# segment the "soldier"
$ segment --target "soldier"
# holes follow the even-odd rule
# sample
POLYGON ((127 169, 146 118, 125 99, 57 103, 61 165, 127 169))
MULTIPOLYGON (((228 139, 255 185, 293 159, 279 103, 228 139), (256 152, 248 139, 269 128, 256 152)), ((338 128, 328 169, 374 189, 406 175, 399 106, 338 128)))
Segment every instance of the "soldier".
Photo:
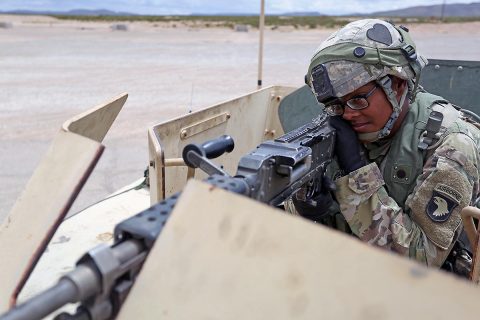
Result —
MULTIPOLYGON (((463 207, 474 204, 479 195, 479 152, 480 132, 474 123, 456 107, 441 97, 425 92, 418 85, 421 69, 427 64, 427 60, 419 55, 406 27, 375 19, 366 19, 350 23, 332 35, 322 43, 311 60, 306 79, 318 102, 325 105, 325 110, 330 116, 330 124, 337 130, 336 156, 342 175, 335 180, 336 188, 334 194, 341 212, 353 234, 363 241, 420 261, 428 266, 439 267, 445 262, 463 229, 460 212, 463 207)), ((316 194, 315 201, 305 202, 294 198, 294 203, 300 214, 306 216, 325 211, 330 205, 328 192, 316 194)))

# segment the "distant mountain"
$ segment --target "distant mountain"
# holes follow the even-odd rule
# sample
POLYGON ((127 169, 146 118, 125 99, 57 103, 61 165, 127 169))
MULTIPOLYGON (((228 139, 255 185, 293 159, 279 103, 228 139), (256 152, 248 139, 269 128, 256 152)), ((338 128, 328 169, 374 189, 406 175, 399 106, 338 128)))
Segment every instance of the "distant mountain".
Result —
MULTIPOLYGON (((39 15, 61 15, 84 16, 134 16, 139 14, 135 14, 127 12, 118 12, 105 9, 92 10, 82 9, 76 9, 68 11, 42 11, 22 10, 4 11, 0 11, 0 13, 9 14, 39 15)), ((230 12, 218 13, 194 13, 188 14, 164 14, 170 16, 258 16, 258 13, 234 13, 230 12)), ((281 14, 276 14, 273 16, 326 16, 318 12, 288 12, 281 14)), ((272 15, 267 13, 266 15, 272 15)))
POLYGON ((288 13, 280 14, 282 16, 325 16, 325 14, 322 14, 318 12, 286 12, 288 13))
POLYGON ((98 15, 105 16, 130 16, 137 15, 132 13, 126 12, 118 12, 105 9, 92 10, 80 9, 74 9, 76 10, 71 10, 65 13, 67 15, 75 15, 96 16, 100 16, 98 15))
MULTIPOLYGON (((213 13, 209 14, 201 13, 192 13, 188 15, 195 16, 257 16, 260 14, 258 13, 213 13)), ((271 14, 267 13, 264 15, 269 16, 325 16, 325 15, 318 12, 310 11, 312 12, 289 12, 278 14, 271 14)))
POLYGON ((43 11, 21 10, 16 10, 4 12, 0 11, 0 13, 12 14, 33 15, 62 15, 83 16, 133 16, 137 14, 125 12, 118 12, 105 9, 92 10, 82 9, 75 9, 68 11, 43 11))
POLYGON ((206 16, 204 17, 213 16, 258 16, 258 13, 235 13, 231 12, 211 13, 203 13, 193 12, 189 14, 162 14, 159 16, 206 16))
MULTIPOLYGON (((396 10, 376 12, 368 15, 370 16, 382 16, 415 17, 432 17, 430 16, 438 17, 442 16, 442 6, 440 3, 439 5, 421 6, 410 7, 402 9, 396 10)), ((475 3, 463 4, 459 3, 453 4, 446 4, 443 9, 443 17, 469 17, 480 16, 480 2, 475 3)))
MULTIPOLYGON (((443 16, 448 17, 469 17, 480 16, 480 1, 475 3, 465 4, 460 3, 452 4, 447 4, 442 8, 441 4, 426 6, 418 6, 395 10, 374 12, 369 14, 359 14, 353 13, 342 15, 343 16, 375 16, 410 17, 429 17, 431 16, 440 17, 443 9, 443 16)), ((62 12, 58 11, 43 11, 21 10, 17 10, 5 12, 0 11, 0 13, 12 14, 41 15, 70 15, 93 16, 132 16, 139 15, 127 12, 118 12, 105 9, 91 10, 79 9, 67 11, 62 12)), ((193 13, 192 16, 254 16, 259 13, 223 13, 209 14, 193 13)), ((325 16, 325 14, 313 11, 305 12, 288 12, 277 15, 284 16, 325 16)), ((176 16, 183 16, 178 14, 173 14, 176 16)))

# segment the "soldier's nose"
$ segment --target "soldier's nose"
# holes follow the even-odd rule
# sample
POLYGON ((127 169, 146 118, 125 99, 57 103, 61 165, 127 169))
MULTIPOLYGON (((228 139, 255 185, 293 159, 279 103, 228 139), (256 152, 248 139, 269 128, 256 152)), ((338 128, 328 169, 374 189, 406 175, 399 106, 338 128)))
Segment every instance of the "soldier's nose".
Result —
POLYGON ((344 112, 342 116, 346 121, 350 121, 359 115, 360 111, 358 110, 354 110, 346 106, 344 110, 344 112))

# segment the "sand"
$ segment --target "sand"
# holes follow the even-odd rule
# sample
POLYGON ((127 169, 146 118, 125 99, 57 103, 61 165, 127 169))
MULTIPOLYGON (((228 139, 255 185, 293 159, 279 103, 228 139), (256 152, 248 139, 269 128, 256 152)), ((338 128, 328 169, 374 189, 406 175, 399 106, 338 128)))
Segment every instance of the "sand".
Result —
MULTIPOLYGON (((0 183, 0 221, 6 216, 54 137, 65 120, 122 92, 129 92, 129 99, 104 141, 107 149, 70 212, 75 212, 142 176, 147 166, 148 155, 146 133, 149 126, 169 119, 237 96, 255 90, 257 81, 258 31, 240 32, 223 28, 193 28, 179 24, 176 28, 159 23, 127 23, 128 31, 112 31, 110 23, 62 21, 49 17, 0 15, 0 22, 11 22, 12 28, 0 29, 0 183)), ((304 30, 285 27, 265 32, 263 82, 265 87, 273 84, 300 86, 310 58, 316 48, 333 30, 324 29, 304 30)), ((480 60, 480 22, 460 24, 426 24, 409 26, 417 43, 419 51, 429 58, 480 60)))

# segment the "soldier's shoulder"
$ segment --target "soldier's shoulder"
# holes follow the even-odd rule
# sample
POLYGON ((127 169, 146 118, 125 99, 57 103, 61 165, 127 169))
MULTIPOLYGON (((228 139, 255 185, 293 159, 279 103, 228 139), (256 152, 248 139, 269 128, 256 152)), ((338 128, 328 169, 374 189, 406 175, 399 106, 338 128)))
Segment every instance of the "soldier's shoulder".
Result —
POLYGON ((469 135, 462 132, 457 132, 448 135, 442 142, 439 147, 434 151, 437 158, 439 157, 450 160, 448 165, 452 169, 456 169, 468 172, 469 174, 475 176, 479 174, 477 169, 480 162, 478 147, 478 142, 469 135))
POLYGON ((443 150, 453 149, 464 153, 478 157, 479 131, 475 132, 471 130, 460 132, 454 132, 446 136, 443 140, 438 149, 443 150))

